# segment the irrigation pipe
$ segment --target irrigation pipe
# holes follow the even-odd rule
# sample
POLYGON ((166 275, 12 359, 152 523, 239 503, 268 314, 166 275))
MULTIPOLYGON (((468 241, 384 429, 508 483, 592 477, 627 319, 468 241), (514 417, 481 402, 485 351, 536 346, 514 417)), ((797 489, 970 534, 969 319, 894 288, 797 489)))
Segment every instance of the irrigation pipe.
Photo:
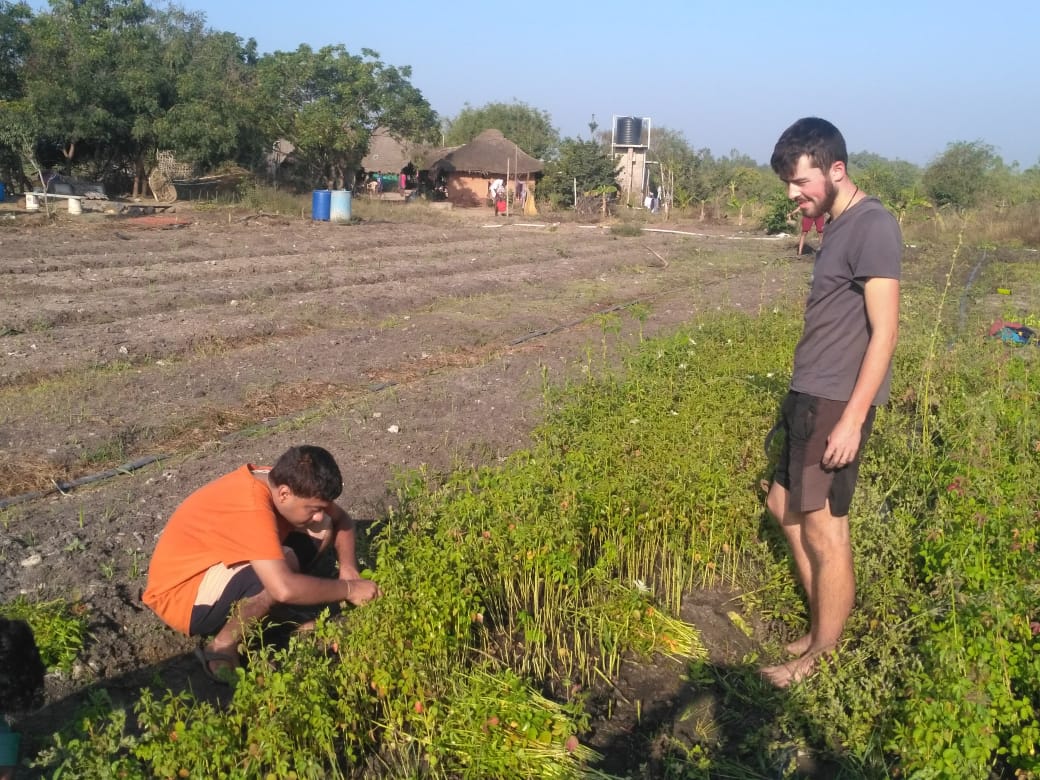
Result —
MULTIPOLYGON (((779 241, 790 236, 786 234, 780 234, 772 236, 728 235, 707 234, 696 232, 654 228, 639 228, 643 233, 657 233, 709 238, 721 238, 729 240, 748 240, 779 241)), ((609 226, 597 225, 578 225, 577 228, 588 229, 609 229, 609 226)))
POLYGON ((667 290, 653 295, 617 304, 570 322, 560 324, 554 327, 532 332, 508 342, 509 346, 515 346, 535 338, 548 335, 577 326, 595 317, 621 310, 652 300, 666 293, 674 292, 674 290, 667 290))
POLYGON ((22 503, 44 497, 57 492, 63 495, 76 487, 107 479, 123 474, 128 474, 142 467, 169 457, 168 455, 154 455, 140 458, 117 467, 105 471, 68 481, 53 481, 54 487, 45 491, 38 491, 4 498, 0 498, 0 510, 22 503))
POLYGON ((785 234, 774 236, 723 235, 716 235, 685 231, 653 228, 642 228, 642 232, 684 235, 711 238, 722 238, 732 240, 753 240, 776 241, 781 240, 787 236, 785 234))
POLYGON ((963 330, 967 312, 966 313, 968 295, 975 280, 986 262, 988 253, 986 249, 983 249, 982 255, 971 271, 965 285, 959 304, 959 308, 958 325, 955 333, 953 333, 947 343, 947 348, 952 349, 955 337, 961 334, 963 330))

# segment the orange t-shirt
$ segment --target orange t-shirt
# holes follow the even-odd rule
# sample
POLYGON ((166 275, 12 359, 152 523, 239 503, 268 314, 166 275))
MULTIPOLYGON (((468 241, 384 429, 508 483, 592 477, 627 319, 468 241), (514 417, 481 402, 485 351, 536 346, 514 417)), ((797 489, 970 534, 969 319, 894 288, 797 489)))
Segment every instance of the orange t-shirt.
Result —
POLYGON ((142 597, 143 602, 171 627, 187 634, 198 588, 207 569, 219 563, 229 567, 252 560, 272 560, 284 558, 282 543, 292 528, 276 511, 268 487, 252 474, 258 468, 248 464, 196 490, 186 498, 174 512, 159 538, 149 566, 147 585, 142 597))

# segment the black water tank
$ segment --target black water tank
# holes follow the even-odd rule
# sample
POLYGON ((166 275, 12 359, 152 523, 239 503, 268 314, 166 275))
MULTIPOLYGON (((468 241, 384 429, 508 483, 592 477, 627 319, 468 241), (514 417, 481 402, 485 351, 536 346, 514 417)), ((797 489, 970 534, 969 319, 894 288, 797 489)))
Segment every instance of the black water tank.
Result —
POLYGON ((640 145, 641 132, 642 128, 642 119, 637 117, 618 117, 616 121, 615 136, 615 144, 622 146, 636 146, 640 145))

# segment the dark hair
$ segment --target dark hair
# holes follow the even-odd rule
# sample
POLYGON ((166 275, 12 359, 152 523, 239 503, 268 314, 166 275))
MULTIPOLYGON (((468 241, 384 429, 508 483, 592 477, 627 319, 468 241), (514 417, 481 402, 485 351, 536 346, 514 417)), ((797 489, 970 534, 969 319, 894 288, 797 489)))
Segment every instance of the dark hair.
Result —
POLYGON ((10 620, 0 616, 0 711, 13 712, 30 709, 33 705, 43 685, 45 669, 31 627, 23 620, 10 620))
POLYGON ((280 457, 268 475, 271 483, 276 486, 288 486, 296 496, 303 498, 317 498, 331 502, 341 494, 343 484, 340 470, 332 455, 326 450, 320 447, 311 445, 302 445, 291 448, 280 457))
POLYGON ((807 155, 815 167, 827 172, 836 161, 847 164, 848 159, 845 141, 841 133, 832 123, 818 117, 807 117, 798 120, 783 132, 776 144, 771 159, 771 165, 775 173, 783 179, 792 175, 802 155, 807 155))

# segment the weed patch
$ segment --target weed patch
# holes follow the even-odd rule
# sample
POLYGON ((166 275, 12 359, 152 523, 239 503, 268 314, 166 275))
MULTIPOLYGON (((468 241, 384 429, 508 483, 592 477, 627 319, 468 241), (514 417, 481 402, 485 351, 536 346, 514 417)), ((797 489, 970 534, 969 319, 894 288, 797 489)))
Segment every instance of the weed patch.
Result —
POLYGON ((0 604, 0 615, 8 619, 26 621, 32 629, 44 665, 48 668, 69 672, 87 637, 86 609, 81 603, 70 604, 64 601, 33 602, 20 596, 12 602, 0 604))

